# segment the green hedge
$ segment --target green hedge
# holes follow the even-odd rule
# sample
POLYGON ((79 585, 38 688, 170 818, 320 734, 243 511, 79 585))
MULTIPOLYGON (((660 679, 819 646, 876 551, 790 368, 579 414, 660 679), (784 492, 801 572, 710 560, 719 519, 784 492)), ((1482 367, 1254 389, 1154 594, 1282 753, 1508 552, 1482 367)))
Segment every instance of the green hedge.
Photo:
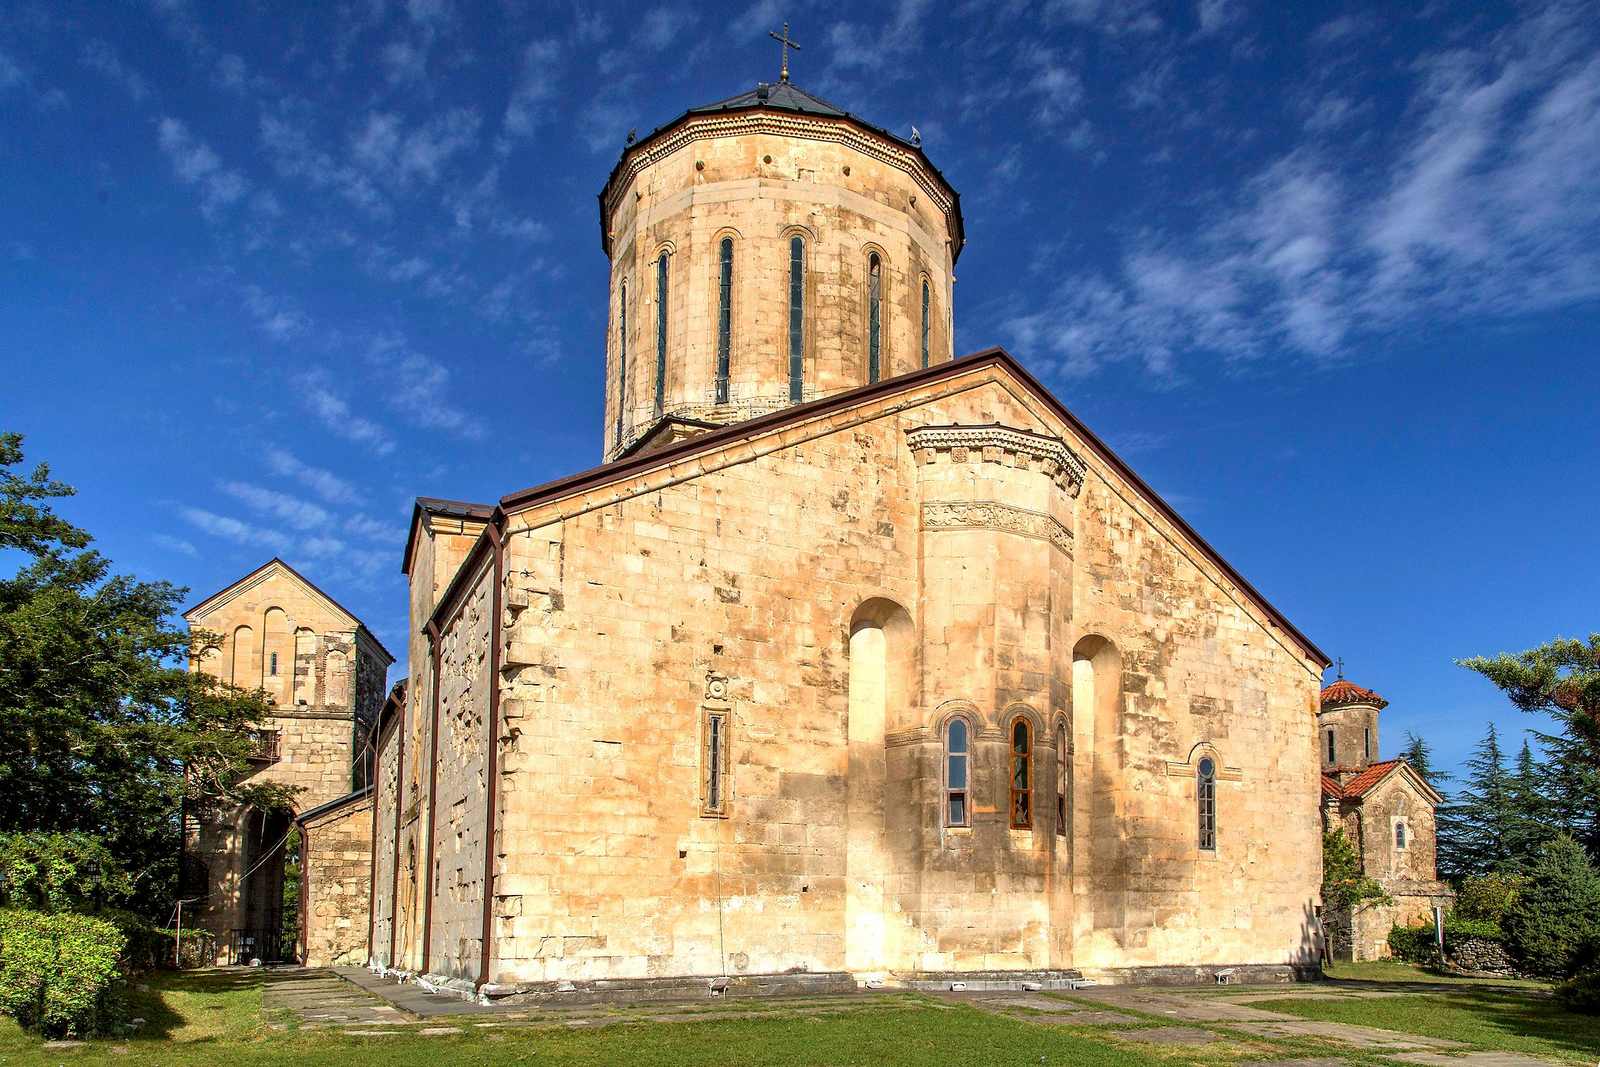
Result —
POLYGON ((1575 975, 1556 987, 1556 997, 1568 1009, 1581 1014, 1600 1015, 1600 940, 1594 940, 1582 947, 1577 954, 1575 975))
POLYGON ((1439 961, 1433 926, 1417 927, 1408 927, 1395 925, 1388 936, 1390 950, 1394 957, 1409 962, 1421 964, 1430 964, 1439 961))
POLYGON ((0 1012, 14 1017, 21 1026, 51 1038, 81 1037, 108 1032, 121 1021, 121 971, 119 965, 127 939, 114 923, 92 916, 70 913, 49 914, 15 909, 0 910, 0 1012))

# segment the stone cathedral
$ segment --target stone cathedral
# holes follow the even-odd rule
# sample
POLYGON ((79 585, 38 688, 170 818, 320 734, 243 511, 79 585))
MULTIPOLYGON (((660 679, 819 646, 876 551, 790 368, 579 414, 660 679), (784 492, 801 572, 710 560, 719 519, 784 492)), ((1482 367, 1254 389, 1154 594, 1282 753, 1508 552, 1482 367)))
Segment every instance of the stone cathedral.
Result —
POLYGON ((1320 862, 1317 711, 1326 657, 1013 357, 998 349, 953 356, 954 269, 965 240, 959 195, 919 146, 810 95, 785 80, 686 113, 626 147, 599 196, 600 244, 610 263, 601 465, 488 503, 419 499, 402 561, 410 590, 409 674, 376 725, 369 963, 483 997, 516 998, 631 990, 643 995, 1019 980, 1200 978, 1227 967, 1264 979, 1315 970, 1320 862))

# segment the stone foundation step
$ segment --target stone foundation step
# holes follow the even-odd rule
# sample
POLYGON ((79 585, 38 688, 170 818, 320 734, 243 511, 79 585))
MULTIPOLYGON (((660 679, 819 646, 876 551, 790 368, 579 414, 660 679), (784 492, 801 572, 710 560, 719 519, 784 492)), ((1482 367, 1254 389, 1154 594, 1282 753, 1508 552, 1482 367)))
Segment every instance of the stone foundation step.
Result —
POLYGON ((936 972, 914 972, 893 974, 885 985, 924 991, 984 992, 1007 992, 1053 990, 1071 990, 1096 984, 1074 969, 1047 970, 936 972))

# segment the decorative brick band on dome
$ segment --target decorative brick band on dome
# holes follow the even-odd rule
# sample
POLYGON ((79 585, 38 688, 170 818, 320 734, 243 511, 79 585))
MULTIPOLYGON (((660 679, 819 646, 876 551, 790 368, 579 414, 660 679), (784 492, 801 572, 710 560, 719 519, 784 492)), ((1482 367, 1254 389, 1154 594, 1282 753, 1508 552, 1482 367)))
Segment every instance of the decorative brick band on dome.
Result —
POLYGON ((1340 679, 1322 690, 1320 704, 1324 708, 1356 704, 1373 705, 1381 709, 1389 703, 1375 692, 1356 685, 1344 679, 1340 679))

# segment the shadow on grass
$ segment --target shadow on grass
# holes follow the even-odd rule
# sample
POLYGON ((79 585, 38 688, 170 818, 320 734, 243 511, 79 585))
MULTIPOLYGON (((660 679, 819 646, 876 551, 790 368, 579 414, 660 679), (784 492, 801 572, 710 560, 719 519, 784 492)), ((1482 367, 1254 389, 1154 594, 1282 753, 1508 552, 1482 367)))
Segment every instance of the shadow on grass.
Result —
POLYGON ((117 1040, 162 1041, 182 1037, 190 1041, 213 1041, 226 1036, 228 1031, 250 1017, 257 1002, 252 994, 262 986, 264 977, 259 971, 209 970, 195 971, 158 971, 138 977, 129 983, 127 995, 127 1015, 129 1019, 142 1018, 144 1022, 137 1032, 117 1040))

